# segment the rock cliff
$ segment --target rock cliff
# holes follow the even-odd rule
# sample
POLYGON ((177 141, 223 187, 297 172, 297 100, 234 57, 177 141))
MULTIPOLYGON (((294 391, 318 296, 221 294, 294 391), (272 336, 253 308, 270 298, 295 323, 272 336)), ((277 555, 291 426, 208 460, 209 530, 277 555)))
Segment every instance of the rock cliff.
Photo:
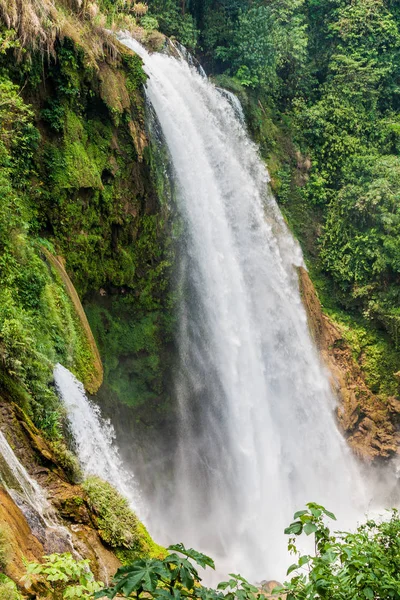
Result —
POLYGON ((324 361, 330 372, 332 386, 339 400, 337 412, 338 422, 350 445, 358 456, 367 460, 390 457, 397 453, 400 441, 399 424, 400 403, 395 397, 383 398, 372 392, 368 386, 361 366, 354 357, 351 348, 344 338, 339 325, 323 313, 317 294, 308 273, 304 268, 300 267, 298 271, 300 288, 304 305, 306 309, 311 333, 324 361))

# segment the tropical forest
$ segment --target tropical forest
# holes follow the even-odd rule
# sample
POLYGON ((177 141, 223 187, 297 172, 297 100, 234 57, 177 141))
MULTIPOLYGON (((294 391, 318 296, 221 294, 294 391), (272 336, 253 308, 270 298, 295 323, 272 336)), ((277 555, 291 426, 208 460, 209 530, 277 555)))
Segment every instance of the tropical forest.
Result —
POLYGON ((0 0, 0 600, 82 600, 135 598, 139 600, 400 600, 400 2, 389 0, 0 0))

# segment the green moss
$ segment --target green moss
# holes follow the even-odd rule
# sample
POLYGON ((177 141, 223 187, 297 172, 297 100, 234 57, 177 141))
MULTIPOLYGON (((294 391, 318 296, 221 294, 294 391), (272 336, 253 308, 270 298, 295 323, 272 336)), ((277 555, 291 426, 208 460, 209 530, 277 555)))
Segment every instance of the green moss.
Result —
POLYGON ((147 558, 164 559, 168 553, 165 548, 155 543, 143 524, 139 522, 137 527, 138 535, 138 541, 133 548, 128 549, 126 548, 118 548, 114 551, 117 557, 123 564, 128 564, 139 558, 147 558))
POLYGON ((137 524, 138 522, 136 515, 130 509, 127 501, 109 484, 96 477, 90 477, 83 483, 83 487, 88 496, 88 503, 95 516, 100 535, 104 541, 113 547, 121 547, 130 548, 134 545, 138 538, 137 524))
MULTIPOLYGON (((96 127, 90 127, 90 131, 93 137, 90 141, 82 118, 70 110, 64 112, 64 130, 63 141, 61 145, 52 143, 47 148, 47 163, 51 179, 56 189, 74 189, 87 188, 102 189, 101 173, 106 161, 106 157, 101 150, 104 146, 104 139, 96 127)), ((103 127, 103 135, 110 133, 103 127)))
POLYGON ((127 69, 127 88, 130 94, 140 89, 146 82, 147 76, 143 69, 143 63, 141 58, 136 54, 124 54, 123 59, 125 65, 127 69))
POLYGON ((11 532, 6 524, 0 524, 0 569, 5 569, 10 561, 12 557, 11 536, 11 532))
POLYGON ((9 578, 5 574, 0 573, 0 600, 23 600, 22 596, 19 592, 15 583, 9 578))
POLYGON ((389 337, 385 332, 372 328, 370 324, 359 319, 340 313, 331 313, 332 318, 339 324, 344 338, 348 343, 355 359, 360 366, 365 375, 365 381, 373 393, 385 396, 394 396, 398 394, 398 383, 393 375, 398 371, 398 367, 400 363, 400 352, 394 348, 389 337))
POLYGON ((89 505, 94 514, 101 538, 112 547, 117 549, 119 557, 125 556, 128 560, 139 557, 149 556, 154 557, 159 555, 164 551, 161 547, 154 543, 143 524, 138 519, 134 512, 130 509, 127 501, 109 484, 96 477, 90 477, 84 482, 83 487, 87 494, 89 505))
POLYGON ((127 405, 136 406, 143 404, 160 394, 162 376, 160 358, 161 341, 160 337, 162 316, 156 312, 144 314, 136 313, 134 307, 130 310, 118 296, 103 300, 100 304, 91 303, 85 307, 89 321, 100 351, 104 367, 104 376, 108 386, 116 393, 120 401, 127 405))

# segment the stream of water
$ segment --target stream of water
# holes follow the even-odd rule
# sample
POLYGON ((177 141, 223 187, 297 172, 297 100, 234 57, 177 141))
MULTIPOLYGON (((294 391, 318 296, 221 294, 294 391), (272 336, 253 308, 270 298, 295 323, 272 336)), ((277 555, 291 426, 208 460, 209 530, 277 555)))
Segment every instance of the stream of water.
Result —
POLYGON ((48 500, 44 489, 30 476, 25 468, 18 459, 2 432, 0 430, 0 484, 5 488, 24 515, 32 533, 40 540, 47 552, 53 552, 74 551, 70 534, 65 527, 59 523, 55 510, 48 500))
POLYGON ((140 507, 140 499, 132 472, 124 467, 117 448, 114 442, 115 438, 115 432, 111 423, 101 417, 100 409, 87 398, 84 387, 71 372, 60 364, 56 364, 54 371, 54 379, 57 391, 66 409, 69 425, 75 444, 75 449, 85 476, 95 475, 113 485, 129 502, 132 508, 136 510, 140 507))

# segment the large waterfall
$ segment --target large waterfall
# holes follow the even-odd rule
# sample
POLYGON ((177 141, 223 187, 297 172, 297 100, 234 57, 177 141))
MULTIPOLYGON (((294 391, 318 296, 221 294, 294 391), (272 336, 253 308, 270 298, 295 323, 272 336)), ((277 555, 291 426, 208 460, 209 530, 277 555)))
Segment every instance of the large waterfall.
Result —
POLYGON ((345 520, 353 515, 363 492, 355 463, 336 427, 334 414, 335 402, 326 374, 309 334, 306 315, 299 294, 296 266, 303 263, 300 249, 289 232, 268 189, 268 174, 228 98, 186 61, 158 53, 150 54, 127 34, 120 35, 121 42, 142 56, 148 77, 146 93, 160 123, 171 156, 178 199, 178 209, 186 231, 180 249, 181 290, 182 294, 179 319, 179 365, 175 377, 175 390, 178 406, 178 434, 171 469, 164 481, 161 477, 157 497, 151 499, 150 529, 164 541, 180 541, 212 554, 223 567, 240 571, 252 579, 281 576, 283 565, 289 564, 283 532, 295 509, 302 508, 307 501, 317 501, 336 511, 345 520))

